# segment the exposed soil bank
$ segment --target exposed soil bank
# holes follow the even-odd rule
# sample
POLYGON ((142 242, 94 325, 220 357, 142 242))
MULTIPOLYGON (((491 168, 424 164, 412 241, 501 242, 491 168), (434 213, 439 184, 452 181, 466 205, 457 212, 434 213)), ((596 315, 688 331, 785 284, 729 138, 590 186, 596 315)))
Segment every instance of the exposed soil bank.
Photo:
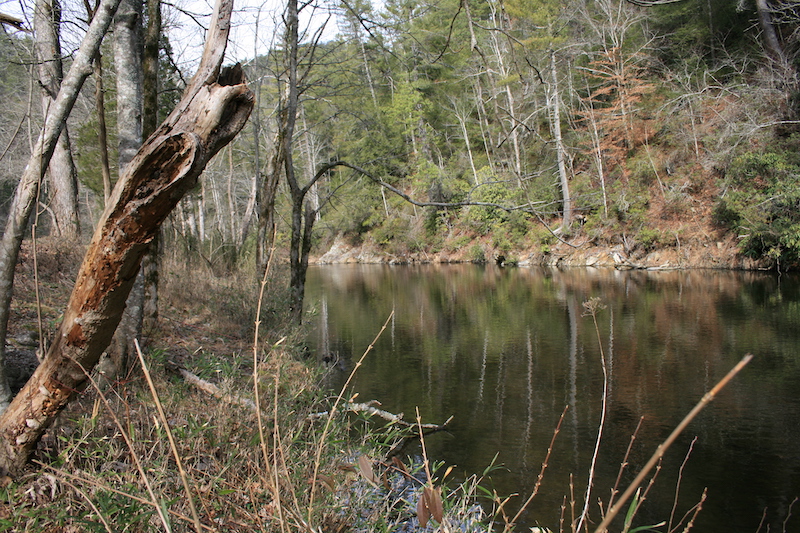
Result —
POLYGON ((620 269, 644 268, 649 269, 692 269, 696 268, 758 270, 774 268, 772 261, 761 259, 757 260, 745 257, 738 253, 734 236, 727 235, 718 240, 709 239, 682 243, 676 241, 675 246, 647 249, 640 247, 629 249, 623 244, 593 244, 580 235, 568 241, 560 241, 546 247, 504 253, 492 248, 485 240, 474 240, 457 250, 432 252, 418 251, 400 255, 388 253, 375 243, 365 242, 359 245, 352 245, 339 236, 327 251, 311 260, 318 264, 340 264, 353 263, 376 264, 455 263, 475 261, 474 255, 476 246, 482 247, 485 261, 490 262, 502 261, 523 266, 573 266, 612 267, 620 269))

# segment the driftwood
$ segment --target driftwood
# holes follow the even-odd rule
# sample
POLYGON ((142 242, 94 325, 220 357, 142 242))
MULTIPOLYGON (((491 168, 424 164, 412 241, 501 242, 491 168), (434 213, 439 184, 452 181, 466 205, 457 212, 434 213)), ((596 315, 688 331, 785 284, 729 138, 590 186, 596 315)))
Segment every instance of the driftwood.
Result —
POLYGON ((220 69, 227 43, 233 0, 217 0, 203 55, 198 70, 175 109, 143 145, 120 178, 89 246, 61 324, 43 362, 0 418, 0 470, 19 473, 44 431, 77 391, 85 385, 87 373, 91 371, 108 345, 119 322, 145 250, 163 222, 185 193, 193 187, 209 160, 242 129, 253 107, 254 97, 246 85, 241 67, 220 69))
POLYGON ((178 374, 188 383, 194 386, 200 390, 229 404, 242 406, 250 409, 256 411, 256 405, 252 400, 236 395, 223 392, 217 385, 201 378, 171 360, 167 365, 169 370, 178 374))
POLYGON ((409 422, 403 419, 403 413, 396 414, 373 407, 378 402, 374 401, 366 403, 354 403, 350 402, 344 405, 346 411, 358 413, 365 413, 371 416, 377 416, 397 425, 408 428, 422 429, 425 434, 432 432, 441 431, 452 421, 453 416, 449 417, 443 424, 436 424, 409 422))
MULTIPOLYGON (((215 384, 205 380, 173 361, 168 361, 168 370, 178 374, 187 382, 200 390, 229 404, 242 406, 255 411, 257 406, 251 399, 224 392, 215 384)), ((365 403, 357 403, 349 402, 343 405, 345 411, 357 413, 365 413, 371 416, 377 416, 405 428, 422 429, 425 434, 444 430, 448 424, 452 421, 453 417, 448 418, 443 424, 420 424, 404 420, 402 413, 398 415, 375 407, 376 401, 365 403)), ((311 414, 311 418, 322 418, 329 415, 328 411, 311 414)))

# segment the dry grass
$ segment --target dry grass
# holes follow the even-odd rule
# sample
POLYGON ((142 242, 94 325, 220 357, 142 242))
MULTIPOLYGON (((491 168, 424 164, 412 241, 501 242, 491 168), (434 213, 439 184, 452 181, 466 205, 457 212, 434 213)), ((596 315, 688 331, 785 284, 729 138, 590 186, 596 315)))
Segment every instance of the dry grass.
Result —
MULTIPOLYGON (((138 364, 128 375, 101 390, 93 386, 79 395, 44 437, 27 474, 16 480, 4 479, 0 491, 0 531, 76 532, 81 531, 217 531, 230 532, 393 531, 407 527, 415 521, 414 505, 425 484, 434 482, 423 473, 422 463, 407 466, 379 459, 384 451, 370 437, 355 440, 351 431, 352 415, 337 412, 321 387, 322 373, 300 359, 303 331, 293 326, 285 310, 285 280, 282 272, 271 272, 262 303, 261 334, 254 340, 259 285, 245 272, 233 272, 221 279, 207 269, 169 260, 162 271, 161 316, 158 325, 147 330, 144 358, 149 374, 138 364), (260 418, 248 407, 230 404, 195 389, 167 370, 172 360, 235 396, 260 399, 260 418), (376 479, 366 478, 363 464, 374 468, 376 479)), ((69 295, 69 269, 77 266, 78 254, 71 260, 38 276, 50 284, 42 299, 51 308, 44 320, 58 321, 57 311, 69 295)), ((450 512, 442 530, 466 530, 457 524, 457 516, 469 516, 473 528, 480 513, 465 485, 447 492, 444 499, 450 512)), ((32 309, 28 263, 23 261, 18 283, 17 310, 32 309)), ((17 312, 16 326, 25 328, 36 316, 17 312)), ((39 246, 39 265, 57 265, 55 258, 40 259, 49 249, 39 246)))

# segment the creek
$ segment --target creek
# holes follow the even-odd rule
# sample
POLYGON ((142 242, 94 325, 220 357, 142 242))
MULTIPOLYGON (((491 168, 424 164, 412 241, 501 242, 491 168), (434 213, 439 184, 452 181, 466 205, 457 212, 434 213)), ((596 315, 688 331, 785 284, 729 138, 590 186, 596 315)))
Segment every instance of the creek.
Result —
POLYGON ((787 274, 715 271, 618 271, 610 269, 550 269, 463 265, 388 266, 384 265, 311 266, 308 273, 307 304, 313 312, 315 354, 336 354, 340 384, 388 319, 388 325, 350 384, 359 401, 380 400, 383 408, 413 421, 417 407, 424 422, 439 423, 454 415, 448 430, 426 438, 428 456, 454 466, 456 480, 483 472, 493 461, 500 466, 483 485, 501 495, 519 494, 508 504, 511 515, 533 488, 563 409, 568 405, 539 493, 523 516, 523 525, 548 527, 557 532, 563 503, 569 521, 571 477, 577 514, 581 510, 601 418, 604 378, 601 352, 607 371, 606 417, 600 442, 590 503, 590 517, 596 522, 599 516, 598 499, 607 503, 634 434, 618 490, 623 490, 660 443, 713 385, 748 352, 756 357, 691 424, 666 455, 634 525, 677 522, 708 492, 692 531, 800 531, 800 503, 790 506, 800 494, 800 278, 787 274), (596 297, 604 307, 596 312, 597 326, 582 304, 596 297))

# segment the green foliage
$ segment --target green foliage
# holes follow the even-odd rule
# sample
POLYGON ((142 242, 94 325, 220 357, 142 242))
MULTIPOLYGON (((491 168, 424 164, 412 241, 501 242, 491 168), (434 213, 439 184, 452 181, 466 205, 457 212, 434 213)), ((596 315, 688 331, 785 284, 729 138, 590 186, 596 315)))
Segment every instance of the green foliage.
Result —
POLYGON ((470 249, 468 253, 468 260, 475 263, 482 263, 486 262, 486 256, 485 251, 483 246, 479 244, 474 244, 470 249))
POLYGON ((480 234, 484 235, 499 228, 507 222, 519 224, 519 217, 512 217, 512 212, 497 206, 506 206, 511 207, 522 203, 521 190, 513 188, 511 183, 499 181, 489 181, 476 188, 471 197, 471 201, 493 204, 485 206, 479 205, 469 207, 463 220, 480 234))
POLYGON ((788 153, 765 152, 759 151, 757 152, 748 152, 734 159, 728 170, 728 175, 735 186, 740 187, 748 187, 763 190, 780 184, 792 174, 796 174, 799 167, 795 164, 790 163, 788 153))
POLYGON ((664 244, 664 237, 662 231, 656 228, 646 227, 641 227, 637 233, 636 237, 639 244, 647 251, 651 250, 657 246, 664 244))
POLYGON ((741 252, 753 258, 767 258, 785 266, 796 266, 800 261, 800 162, 795 151, 784 150, 772 152, 747 152, 735 158, 727 172, 732 186, 717 202, 714 212, 714 219, 721 226, 738 233, 741 252))
POLYGON ((742 8, 745 4, 732 3, 726 0, 690 0, 658 6, 651 8, 651 24, 667 43, 658 47, 658 55, 669 64, 685 61, 713 59, 717 50, 724 49, 750 48, 751 44, 747 39, 747 29, 751 26, 753 14, 750 6, 742 8))

